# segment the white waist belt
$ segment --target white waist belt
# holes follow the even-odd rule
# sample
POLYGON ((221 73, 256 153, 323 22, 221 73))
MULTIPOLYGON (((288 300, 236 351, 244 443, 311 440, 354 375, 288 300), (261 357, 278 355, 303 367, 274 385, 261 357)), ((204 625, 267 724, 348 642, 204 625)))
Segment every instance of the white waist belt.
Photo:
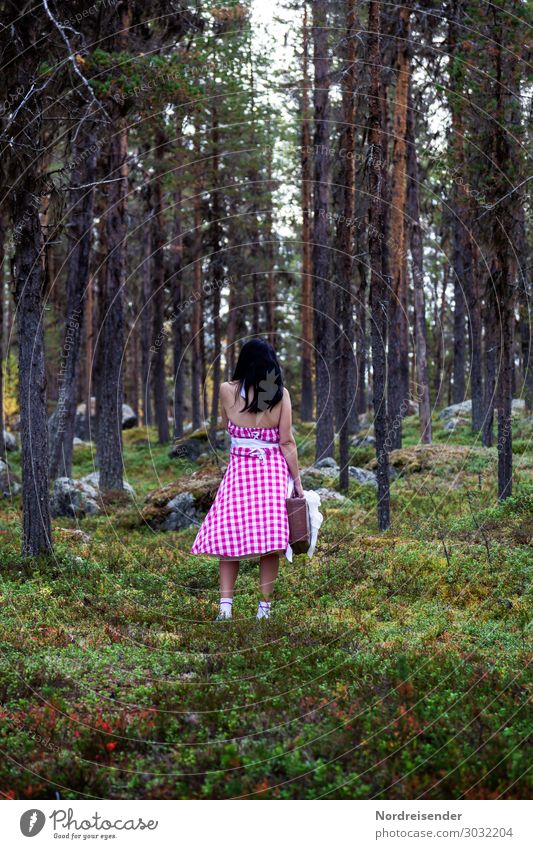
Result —
POLYGON ((250 448, 250 456, 254 456, 258 458, 263 462, 266 460, 266 454, 265 449, 267 448, 271 449, 279 446, 279 443, 274 443, 259 439, 253 438, 236 437, 232 436, 231 439, 231 448, 238 447, 250 448))

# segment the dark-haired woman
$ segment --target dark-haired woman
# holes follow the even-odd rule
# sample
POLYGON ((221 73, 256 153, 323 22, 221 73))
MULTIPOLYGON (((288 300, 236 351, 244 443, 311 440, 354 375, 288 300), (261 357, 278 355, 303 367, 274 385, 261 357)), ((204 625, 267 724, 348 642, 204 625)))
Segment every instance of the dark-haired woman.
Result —
POLYGON ((270 617, 270 599, 279 568, 279 556, 286 551, 289 543, 289 531, 286 507, 286 499, 292 479, 296 495, 303 495, 299 473, 296 445, 292 431, 292 413, 290 396, 283 384, 281 370, 273 348, 264 340, 253 338, 242 347, 232 380, 222 384, 220 393, 222 420, 231 437, 230 461, 214 502, 199 530, 191 550, 195 554, 205 554, 220 558, 220 600, 219 619, 230 619, 232 615, 233 594, 241 558, 260 557, 260 598, 257 614, 258 619, 270 617))

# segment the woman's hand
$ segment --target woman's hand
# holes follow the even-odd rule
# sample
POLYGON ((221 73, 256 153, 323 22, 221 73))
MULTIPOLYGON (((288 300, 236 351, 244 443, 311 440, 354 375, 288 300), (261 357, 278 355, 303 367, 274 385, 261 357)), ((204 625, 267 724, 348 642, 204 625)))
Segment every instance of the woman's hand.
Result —
POLYGON ((300 478, 299 478, 294 481, 294 488, 293 492, 294 496, 299 497, 304 497, 303 489, 300 478))

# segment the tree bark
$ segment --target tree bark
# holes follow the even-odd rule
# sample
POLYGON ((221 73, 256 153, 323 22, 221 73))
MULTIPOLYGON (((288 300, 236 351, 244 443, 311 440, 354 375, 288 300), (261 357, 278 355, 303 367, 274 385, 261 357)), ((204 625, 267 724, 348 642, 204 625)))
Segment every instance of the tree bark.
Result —
MULTIPOLYGON (((366 260, 359 258, 357 262, 358 283, 357 288, 356 311, 356 411, 358 415, 366 414, 367 410, 366 372, 367 366, 367 301, 368 279, 366 260)), ((364 235, 358 230, 356 245, 356 253, 359 257, 363 253, 364 235)))
POLYGON ((152 410, 152 399, 150 389, 150 353, 152 334, 152 301, 151 297, 152 287, 152 271, 153 265, 152 236, 153 230, 152 223, 153 211, 151 201, 151 190, 149 177, 147 178, 143 190, 143 194, 145 210, 145 218, 143 223, 142 244, 143 255, 141 289, 141 357, 143 422, 145 426, 151 426, 153 421, 152 410))
POLYGON ((330 369, 333 353, 333 322, 332 309, 334 301, 329 280, 329 254, 327 221, 329 202, 329 64, 328 50, 327 0, 313 0, 314 88, 314 115, 315 119, 314 142, 314 212, 313 257, 314 323, 316 390, 316 459, 334 455, 334 428, 333 381, 330 369))
POLYGON ((211 247, 212 251, 210 261, 211 271, 213 339, 212 379, 213 385, 210 419, 210 442, 214 446, 218 419, 221 370, 221 288, 224 275, 224 270, 222 236, 222 213, 221 194, 219 189, 220 179, 220 140, 217 110, 214 106, 212 117, 212 183, 213 187, 211 195, 211 247))
POLYGON ((355 211, 355 123, 356 115, 355 100, 357 87, 356 54, 356 16, 357 0, 346 0, 345 10, 346 18, 346 66, 342 81, 342 105, 343 127, 340 143, 342 153, 340 179, 342 198, 342 216, 339 220, 337 231, 337 280, 340 305, 339 324, 339 367, 338 374, 339 396, 339 415, 340 490, 349 491, 349 422, 351 410, 356 401, 354 392, 350 393, 351 384, 350 377, 355 371, 354 351, 355 335, 353 287, 353 255, 354 251, 353 222, 355 211))
POLYGON ((369 0, 368 46, 370 73, 369 120, 371 149, 369 165, 369 187, 370 199, 369 222, 370 290, 372 325, 372 354, 374 427, 376 443, 378 492, 377 505, 378 524, 381 531, 387 530, 390 524, 390 496, 387 433, 388 429, 386 391, 386 338, 388 311, 388 294, 383 272, 382 244, 383 236, 383 165, 381 120, 380 37, 380 0, 369 0))
MULTIPOLYGON (((453 207, 453 258, 454 300, 453 345, 453 378, 452 401, 457 404, 465 400, 465 356, 466 352, 465 331, 466 295, 471 284, 472 258, 470 238, 468 227, 470 216, 467 210, 468 206, 462 176, 454 184, 453 207)), ((460 36, 460 5, 455 1, 452 15, 449 22, 448 39, 448 51, 450 58, 450 103, 452 130, 452 160, 459 175, 463 175, 465 167, 463 103, 462 87, 463 83, 463 65, 455 61, 457 41, 460 36)))
POLYGON ((15 221, 18 237, 15 253, 15 298, 17 309, 17 322, 19 357, 20 429, 22 456, 23 537, 22 556, 36 556, 52 552, 52 538, 49 499, 48 438, 43 327, 41 230, 40 226, 38 199, 27 186, 19 188, 18 214, 15 221))
POLYGON ((126 129, 118 129, 108 145, 108 174, 110 178, 121 178, 108 185, 108 207, 106 223, 106 244, 105 273, 101 275, 102 289, 100 293, 101 305, 101 322, 98 343, 99 370, 97 404, 98 457, 100 478, 100 489, 104 491, 123 490, 122 431, 123 378, 122 370, 124 349, 123 295, 126 276, 126 248, 127 226, 126 202, 128 186, 128 138, 126 129))
MULTIPOLYGON (((176 183, 174 191, 174 209, 173 213, 174 229, 174 238, 172 242, 172 267, 173 319, 172 323, 173 335, 173 367, 174 379, 173 402, 174 426, 174 438, 182 437, 184 430, 184 334, 183 330, 184 316, 182 267, 183 261, 182 208, 182 196, 180 180, 181 176, 181 169, 177 166, 176 173, 176 183)), ((178 143, 177 158, 179 167, 181 163, 182 155, 179 139, 181 135, 181 122, 178 121, 177 131, 178 143)))
POLYGON ((166 243, 162 193, 162 176, 164 169, 164 147, 167 139, 162 131, 157 130, 155 142, 156 174, 154 184, 154 205, 152 221, 153 233, 153 255, 154 259, 152 276, 153 280, 152 299, 152 345, 151 378, 153 392, 155 420, 157 425, 159 444, 166 444, 169 440, 169 431, 166 388, 165 363, 166 345, 166 335, 164 327, 165 311, 165 272, 164 247, 166 243))
POLYGON ((301 150, 302 204, 302 273, 301 296, 301 357, 302 361, 301 374, 301 397, 300 418, 302 422, 312 421, 313 415, 313 300, 311 210, 312 198, 313 160, 311 154, 311 125, 309 107, 309 39, 307 2, 304 3, 303 38, 303 75, 302 98, 301 150))
POLYGON ((489 277, 486 287, 484 318, 485 368, 484 391, 484 401, 482 439, 483 447, 491 447, 493 443, 493 429, 496 383, 497 333, 497 327, 498 311, 495 294, 495 286, 494 282, 495 272, 493 271, 489 277))
POLYGON ((407 124, 409 182, 408 183, 408 207, 414 300, 417 394, 419 410, 421 441, 428 444, 432 442, 432 430, 428 372, 424 282, 423 251, 422 230, 420 221, 419 180, 414 113, 411 93, 410 91, 407 124))
POLYGON ((397 72, 395 98, 392 185, 390 213, 390 247, 392 278, 390 305, 388 362, 388 409, 389 421, 392 426, 389 436, 392 449, 401 447, 402 435, 402 418, 406 414, 409 395, 409 341, 405 214, 407 185, 407 148, 406 139, 408 95, 411 72, 410 45, 410 23, 412 0, 400 6, 396 67, 397 72))
POLYGON ((69 201, 67 281, 67 313, 60 368, 60 388, 57 406, 49 422, 50 476, 52 480, 59 476, 72 477, 72 451, 75 427, 76 409, 77 376, 84 330, 85 306, 89 281, 89 263, 92 241, 94 197, 94 187, 80 189, 79 186, 94 184, 96 177, 97 153, 97 139, 94 125, 89 125, 85 132, 80 131, 78 143, 73 148, 73 161, 76 165, 72 173, 69 201))
POLYGON ((518 292, 519 316, 519 336, 525 404, 528 414, 533 410, 533 313, 531 304, 533 296, 533 289, 530 278, 528 258, 528 249, 525 224, 525 211, 523 205, 520 210, 519 223, 519 269, 518 292))
MULTIPOLYGON (((498 497, 502 501, 512 495, 513 456, 512 451, 512 409, 514 358, 513 354, 516 298, 516 258, 519 254, 519 222, 522 197, 516 192, 495 209, 492 218, 492 242, 495 246, 496 261, 498 270, 496 278, 496 296, 499 309, 497 402, 498 406, 498 497)), ((495 67, 494 82, 496 105, 494 125, 494 152, 492 160, 496 170, 494 188, 498 199, 505 195, 508 185, 519 185, 521 181, 521 162, 522 152, 508 127, 519 127, 520 93, 520 72, 516 54, 510 48, 508 27, 501 19, 501 10, 496 7, 494 11, 494 41, 495 67)))
POLYGON ((470 378, 472 406, 472 432, 479 433, 483 426, 484 410, 482 358, 482 329, 481 306, 481 283, 479 277, 479 266, 476 260, 474 243, 470 238, 469 260, 471 264, 467 294, 470 359, 470 378))
MULTIPOLYGON (((191 333, 191 383, 192 425, 193 431, 201 428, 201 385, 202 363, 202 338, 203 333, 202 320, 202 225, 199 167, 197 164, 193 203, 194 209, 194 254, 191 333)), ((199 137, 195 143, 195 157, 198 162, 200 156, 199 137)), ((200 133, 197 127, 196 132, 200 133)))
POLYGON ((270 146, 267 151, 267 205, 265 213, 265 223, 266 243, 265 247, 266 261, 266 294, 265 301, 266 337, 275 350, 277 346, 276 321, 276 294, 274 260, 274 247, 272 193, 273 189, 272 172, 272 150, 270 146))

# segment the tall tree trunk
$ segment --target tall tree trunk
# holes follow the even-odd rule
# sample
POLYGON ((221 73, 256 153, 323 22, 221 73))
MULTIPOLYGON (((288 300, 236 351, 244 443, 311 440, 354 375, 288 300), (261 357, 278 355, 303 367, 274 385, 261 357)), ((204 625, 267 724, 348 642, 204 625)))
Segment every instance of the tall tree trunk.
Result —
MULTIPOLYGON (((461 403, 465 398, 465 355, 466 351, 465 332, 466 293, 471 283, 471 248, 468 224, 470 217, 467 211, 468 201, 462 180, 455 182, 453 200, 453 273, 454 295, 453 342, 453 382, 452 399, 454 404, 461 403)), ((452 159, 458 172, 463 173, 465 166, 464 135, 464 100, 462 89, 464 83, 462 63, 456 61, 457 42, 460 35, 460 2, 454 0, 448 31, 448 51, 450 59, 450 102, 452 133, 452 159)))
POLYGON ((60 388, 57 406, 49 422, 50 478, 54 479, 58 476, 72 477, 72 452, 76 413, 77 375, 84 330, 85 306, 89 281, 89 263, 92 240, 94 198, 94 187, 79 189, 81 185, 90 186, 96 179, 97 150, 95 126, 90 124, 84 132, 79 131, 78 141, 73 150, 73 162, 77 163, 72 172, 69 202, 67 281, 67 314, 62 352, 60 388))
MULTIPOLYGON (((128 134, 125 119, 119 117, 116 130, 108 145, 108 174, 115 180, 109 184, 107 199, 105 272, 102 276, 101 307, 101 318, 99 342, 99 370, 97 406, 97 417, 99 477, 100 489, 104 492, 123 489, 122 424, 123 389, 124 327, 123 301, 126 276, 127 203, 128 187, 128 134)), ((120 30, 113 38, 119 51, 126 51, 128 47, 131 12, 129 0, 124 0, 119 9, 120 30)))
POLYGON ((150 352, 152 336, 151 330, 152 326, 152 274, 153 260, 152 241, 153 229, 152 222, 153 212, 151 200, 150 178, 147 178, 142 192, 144 200, 145 216, 142 234, 142 249, 143 253, 141 291, 141 357, 143 422, 145 426, 151 426, 153 420, 152 415, 152 401, 150 389, 150 352))
MULTIPOLYGON (((199 168, 197 164, 193 203, 194 209, 194 253, 191 334, 191 385, 192 429, 197 431, 201 426, 201 386, 202 364, 202 338, 203 334, 202 319, 202 239, 201 188, 199 172, 199 168)), ((199 129, 196 128, 197 137, 195 141, 195 158, 198 162, 200 157, 199 136, 199 129)))
POLYGON ((89 273, 87 288, 87 294, 85 312, 85 344, 84 391, 82 397, 85 403, 85 415, 83 421, 83 439, 87 440, 91 440, 91 425, 92 391, 92 378, 95 367, 95 363, 93 359, 95 332, 94 334, 95 314, 94 305, 95 301, 94 294, 94 287, 95 285, 93 275, 89 273))
POLYGON ((483 429, 484 407, 482 361, 482 319, 481 288, 479 276, 479 265, 476 259, 474 243, 472 238, 470 238, 469 260, 471 264, 467 294, 470 359, 470 376, 472 407, 472 430, 477 434, 483 429))
POLYGON ((387 530, 390 524, 390 497, 387 434, 388 429, 386 391, 386 338, 388 311, 388 294, 383 272, 382 244, 383 236, 383 164, 381 123, 380 34, 380 0, 369 0, 368 49, 370 72, 369 120, 370 130, 369 192, 370 196, 369 224, 370 284, 373 385, 374 426, 376 443, 378 492, 377 507, 379 530, 387 530))
POLYGON ((422 231, 420 221, 419 180, 414 113, 411 91, 410 91, 407 124, 408 154, 408 210, 410 225, 410 244, 414 298, 415 328, 417 398, 419 410, 421 441, 425 443, 432 443, 432 431, 428 373, 424 283, 423 252, 422 231))
POLYGON ((408 95, 411 72, 410 47, 410 23, 412 0, 400 6, 396 64, 397 68, 395 99, 392 185, 390 215, 390 230, 392 282, 390 305, 388 361, 388 390, 387 397, 389 421, 392 427, 389 437, 392 449, 401 447, 402 435, 402 418, 406 414, 409 395, 409 338, 405 216, 407 183, 407 151, 406 138, 408 95))
POLYGON ((494 7, 494 52, 495 56, 494 93, 496 104, 494 127, 494 151, 492 159, 496 173, 494 184, 498 205, 492 216, 492 242, 495 246, 495 250, 498 273, 496 277, 496 296, 499 309, 497 402, 498 402, 498 496, 500 501, 511 496, 513 463, 512 446, 512 405, 514 360, 513 356, 516 294, 516 258, 519 254, 520 234, 518 226, 522 199, 518 192, 514 192, 502 202, 510 185, 520 185, 522 176, 521 171, 522 151, 509 127, 518 128, 520 124, 520 72, 516 54, 511 48, 512 42, 507 22, 503 22, 500 8, 494 7))
POLYGON ((510 256, 506 251, 499 254, 498 261, 500 270, 497 279, 497 299, 500 311, 500 317, 498 339, 498 377, 497 392, 498 414, 498 496, 501 501, 512 494, 512 386, 514 311, 513 285, 510 256))
POLYGON ((38 556, 52 551, 52 540, 49 501, 48 438, 46 406, 46 392, 43 326, 41 232, 37 199, 28 185, 19 188, 18 214, 14 223, 18 235, 15 253, 15 298, 17 310, 17 323, 19 358, 20 429, 22 456, 23 539, 22 556, 38 556))
POLYGON ((463 243, 459 236, 460 224, 457 220, 454 224, 454 258, 453 262, 454 284, 454 312, 453 335, 453 355, 452 400, 453 404, 461 403, 465 398, 465 302, 462 284, 464 279, 463 262, 463 243))
POLYGON ((239 295, 238 288, 231 279, 229 287, 228 310, 228 316, 226 328, 226 380, 231 380, 234 370, 237 358, 237 327, 240 308, 238 299, 239 295))
POLYGON ((307 4, 307 0, 304 4, 303 37, 303 71, 301 145, 302 209, 302 274, 301 297, 301 396, 300 418, 303 423, 313 419, 313 319, 312 304, 313 296, 311 232, 311 213, 313 172, 311 150, 311 124, 309 106, 309 38, 307 4))
POLYGON ((482 443, 484 447, 491 447, 493 443, 493 429, 496 383, 497 335, 498 308, 496 303, 494 278, 496 273, 494 269, 489 276, 486 287, 484 318, 484 336, 485 366, 484 389, 484 401, 482 443))
POLYGON ((140 379, 140 368, 141 364, 139 346, 139 326, 137 319, 139 312, 139 294, 137 290, 133 295, 131 307, 131 329, 129 337, 129 393, 127 397, 138 421, 140 421, 139 389, 140 379))
POLYGON ((108 189, 108 209, 106 223, 106 244, 105 273, 101 275, 102 289, 100 293, 101 307, 101 322, 98 343, 99 370, 97 404, 98 459, 100 474, 100 487, 102 491, 123 490, 122 433, 123 375, 122 370, 124 347, 123 291, 126 277, 126 253, 127 221, 126 202, 128 186, 128 138, 126 129, 118 129, 108 145, 108 175, 116 181, 110 183, 108 189))
MULTIPOLYGON (((366 312, 367 308, 366 299, 368 284, 366 263, 359 261, 357 264, 359 283, 357 290, 356 317, 356 354, 355 354, 357 374, 356 382, 357 392, 356 401, 358 414, 362 415, 367 412, 366 381, 366 364, 367 358, 366 339, 367 327, 366 312)), ((360 253, 359 247, 355 252, 360 253)))
POLYGON ((518 289, 520 354, 521 360, 526 411, 531 412, 533 408, 533 310, 531 305, 533 296, 533 289, 529 272, 528 251, 525 224, 525 211, 522 205, 519 215, 519 272, 518 289))
POLYGON ((334 303, 329 280, 328 214, 329 200, 329 71, 327 17, 327 0, 313 0, 314 86, 314 113, 315 119, 314 142, 314 222, 313 245, 314 311, 315 362, 316 384, 316 459, 334 455, 334 428, 333 383, 335 378, 330 371, 333 352, 333 324, 332 307, 334 303))
POLYGON ((210 442, 214 447, 218 420, 218 416, 221 370, 221 318, 220 314, 221 300, 221 289, 224 272, 222 237, 222 213, 221 194, 219 189, 220 181, 220 140, 217 110, 214 106, 212 117, 212 143, 213 147, 212 164, 211 227, 211 271, 213 338, 212 378, 213 384, 210 419, 210 442))
MULTIPOLYGON (((435 284, 435 302, 434 325, 433 338, 434 336, 434 351, 433 351, 435 367, 433 386, 435 399, 435 404, 437 404, 443 392, 445 363, 445 332, 447 291, 449 279, 450 267, 449 263, 445 262, 443 270, 442 282, 440 296, 440 301, 437 281, 435 284)), ((443 247, 443 252, 445 256, 447 252, 445 244, 443 247)))
POLYGON ((152 314, 153 323, 152 332, 152 348, 151 375, 153 391, 155 420, 157 425, 159 444, 168 444, 169 436, 165 367, 166 335, 164 326, 165 310, 165 271, 164 248, 166 243, 162 193, 162 177, 164 169, 164 147, 167 139, 162 131, 157 130, 155 142, 156 174, 154 185, 154 208, 152 220, 153 232, 153 251, 154 261, 153 265, 152 314))
POLYGON ((346 66, 342 81, 342 102, 343 130, 340 143, 343 154, 340 180, 342 195, 342 216, 339 220, 337 235, 337 270, 340 303, 339 368, 338 372, 340 420, 339 424, 340 490, 349 491, 349 420, 351 409, 356 404, 355 394, 350 392, 350 375, 355 372, 354 352, 355 332, 353 286, 352 282, 354 245, 353 232, 353 220, 355 212, 355 124, 356 114, 355 101, 357 84, 356 59, 356 16, 357 0, 346 0, 345 8, 346 20, 346 66))
POLYGON ((174 191, 174 209, 173 213, 174 231, 174 237, 172 243, 172 286, 173 320, 172 324, 173 334, 173 367, 174 379, 173 402, 174 426, 174 438, 182 437, 184 430, 184 334, 183 330, 184 316, 182 266, 183 262, 182 207, 182 195, 180 182, 182 153, 181 144, 179 140, 181 135, 181 121, 178 121, 177 129, 178 145, 177 153, 178 165, 176 172, 176 185, 174 191))
POLYGON ((266 324, 266 335, 268 340, 275 348, 277 347, 276 324, 276 294, 274 264, 274 245, 273 222, 273 199, 272 194, 273 190, 272 171, 272 146, 267 149, 267 205, 265 213, 265 223, 266 243, 265 247, 267 272, 266 277, 266 293, 265 302, 266 324))
MULTIPOLYGON (((22 140, 16 161, 11 163, 13 172, 10 176, 14 184, 9 193, 9 202, 15 243, 14 262, 14 296, 16 307, 18 352, 23 521, 22 556, 37 556, 53 552, 49 500, 48 439, 46 399, 46 381, 43 327, 43 256, 42 235, 39 216, 40 200, 35 191, 40 169, 40 158, 43 147, 42 103, 34 98, 29 101, 23 100, 13 118, 10 133, 15 146, 22 140)), ((17 42, 17 48, 24 56, 24 61, 16 62, 13 86, 18 92, 29 92, 38 78, 39 55, 35 47, 38 37, 34 27, 34 16, 26 14, 13 21, 10 32, 17 42)), ((10 154, 6 148, 5 155, 8 163, 10 154)))

